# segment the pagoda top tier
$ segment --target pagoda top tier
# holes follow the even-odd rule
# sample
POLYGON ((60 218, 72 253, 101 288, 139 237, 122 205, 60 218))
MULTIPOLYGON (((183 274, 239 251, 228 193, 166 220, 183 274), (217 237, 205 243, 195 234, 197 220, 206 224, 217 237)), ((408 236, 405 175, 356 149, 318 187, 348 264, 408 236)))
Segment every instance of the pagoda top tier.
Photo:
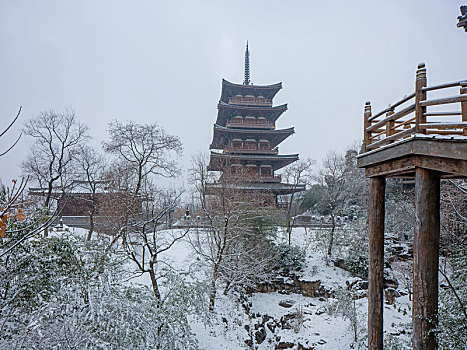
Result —
POLYGON ((232 83, 224 79, 222 81, 222 86, 221 101, 226 103, 237 104, 243 104, 242 99, 237 99, 240 97, 247 97, 264 98, 266 102, 272 104, 272 100, 278 91, 282 88, 282 82, 276 84, 270 85, 256 85, 248 84, 250 85, 232 83))

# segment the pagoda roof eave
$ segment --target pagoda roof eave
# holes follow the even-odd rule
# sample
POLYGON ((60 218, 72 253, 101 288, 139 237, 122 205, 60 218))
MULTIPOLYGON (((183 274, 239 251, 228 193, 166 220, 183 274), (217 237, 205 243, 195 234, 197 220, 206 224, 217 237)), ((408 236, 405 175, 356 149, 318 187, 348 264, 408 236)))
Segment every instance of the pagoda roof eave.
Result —
POLYGON ((227 134, 234 135, 246 135, 251 136, 255 135, 259 137, 263 137, 270 142, 270 147, 273 148, 278 145, 288 137, 294 133, 294 128, 292 127, 285 129, 234 129, 222 126, 215 124, 214 127, 213 140, 211 144, 210 149, 223 149, 223 135, 227 134))
POLYGON ((278 83, 269 85, 252 85, 236 84, 228 81, 222 78, 222 86, 221 101, 228 102, 229 97, 237 95, 245 95, 249 94, 258 95, 259 93, 266 98, 272 99, 276 94, 282 87, 282 82, 278 83))
POLYGON ((253 155, 225 153, 220 153, 211 151, 210 160, 208 170, 213 171, 220 171, 224 168, 226 163, 241 162, 260 162, 272 165, 274 170, 280 169, 298 160, 299 156, 298 154, 284 155, 269 155, 253 154, 253 155))
POLYGON ((240 113, 244 112, 250 114, 257 115, 259 114, 264 117, 271 122, 275 122, 288 108, 287 104, 284 104, 272 107, 270 106, 250 106, 236 105, 230 104, 220 101, 218 105, 218 113, 217 117, 216 124, 221 125, 225 125, 227 121, 228 113, 236 112, 240 113))
MULTIPOLYGON (((257 191, 267 191, 273 193, 277 195, 284 195, 304 191, 306 190, 306 184, 299 184, 297 185, 285 183, 273 183, 251 182, 246 182, 244 183, 240 183, 230 184, 229 186, 236 189, 240 190, 257 191)), ((208 186, 214 189, 220 188, 224 185, 220 183, 209 183, 208 186)))
POLYGON ((255 106, 250 105, 230 104, 225 102, 221 100, 218 105, 218 109, 223 108, 240 110, 257 111, 270 111, 287 110, 287 103, 281 105, 273 106, 259 106, 261 105, 255 106))

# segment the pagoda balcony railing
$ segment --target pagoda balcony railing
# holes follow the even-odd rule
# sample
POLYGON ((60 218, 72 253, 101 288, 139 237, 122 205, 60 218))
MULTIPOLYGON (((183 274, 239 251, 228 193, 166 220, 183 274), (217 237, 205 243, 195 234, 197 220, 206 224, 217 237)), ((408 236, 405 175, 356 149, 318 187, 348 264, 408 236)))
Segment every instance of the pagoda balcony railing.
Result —
POLYGON ((438 85, 426 86, 426 72, 424 64, 418 66, 416 77, 416 85, 415 92, 403 98, 377 114, 372 115, 370 102, 366 102, 364 114, 364 151, 369 152, 413 136, 422 137, 462 138, 467 136, 467 80, 460 81, 438 85), (455 96, 445 97, 447 89, 456 88, 460 88, 460 93, 455 96), (442 95, 431 99, 427 99, 427 92, 439 91, 442 95), (460 110, 455 111, 446 109, 446 105, 456 104, 460 103, 460 110))
POLYGON ((247 153, 258 154, 256 153, 263 154, 278 154, 279 152, 278 146, 273 149, 269 149, 269 148, 246 146, 242 147, 235 147, 227 146, 224 150, 225 153, 237 153, 235 152, 242 153, 247 153))
POLYGON ((225 125, 228 127, 234 127, 255 128, 270 128, 274 129, 275 127, 274 123, 271 123, 266 120, 248 119, 242 120, 238 120, 232 119, 225 125))
POLYGON ((272 99, 261 98, 253 97, 245 97, 236 96, 229 98, 229 104, 230 104, 250 105, 255 106, 272 106, 272 99))
POLYGON ((280 175, 264 175, 254 174, 246 172, 239 172, 241 173, 227 174, 223 174, 220 179, 225 178, 233 179, 234 181, 243 182, 270 182, 279 183, 283 180, 282 179, 280 175))
POLYGON ((256 178, 263 182, 275 182, 279 183, 283 180, 282 179, 280 175, 259 175, 261 176, 257 176, 256 178))

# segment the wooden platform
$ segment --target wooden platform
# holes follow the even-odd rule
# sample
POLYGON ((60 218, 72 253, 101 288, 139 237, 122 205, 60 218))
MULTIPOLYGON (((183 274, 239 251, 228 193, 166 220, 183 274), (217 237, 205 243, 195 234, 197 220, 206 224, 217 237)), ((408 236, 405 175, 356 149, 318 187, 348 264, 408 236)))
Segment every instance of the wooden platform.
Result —
POLYGON ((364 152, 357 157, 357 167, 364 168, 370 187, 368 230, 369 237, 368 340, 368 350, 383 350, 383 299, 385 196, 386 178, 391 177, 415 178, 415 222, 413 244, 413 298, 412 311, 413 333, 412 343, 415 350, 437 350, 437 342, 434 331, 438 321, 438 275, 440 228, 440 178, 467 178, 467 80, 438 85, 427 86, 426 70, 424 64, 420 64, 416 72, 415 91, 376 114, 372 115, 370 102, 365 103, 364 114, 364 152), (434 94, 442 92, 443 95, 429 99, 426 93, 434 94), (445 97, 446 93, 458 88, 454 96, 445 97))
POLYGON ((449 138, 430 137, 422 134, 415 134, 408 138, 362 154, 357 157, 357 163, 358 167, 365 168, 365 173, 367 177, 381 176, 390 177, 395 177, 414 178, 416 167, 437 171, 441 178, 456 178, 467 177, 467 137, 460 136, 449 138))

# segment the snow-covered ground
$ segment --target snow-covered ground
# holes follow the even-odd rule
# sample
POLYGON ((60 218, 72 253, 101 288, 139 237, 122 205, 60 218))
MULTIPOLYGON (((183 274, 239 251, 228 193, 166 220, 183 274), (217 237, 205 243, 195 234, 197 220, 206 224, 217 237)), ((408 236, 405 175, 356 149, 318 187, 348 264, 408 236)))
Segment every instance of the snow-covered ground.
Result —
MULTIPOLYGON (((190 318, 191 326, 201 348, 205 350, 268 349, 279 349, 278 344, 288 349, 318 349, 322 350, 357 349, 358 345, 354 341, 354 336, 348 320, 331 312, 332 306, 336 302, 333 298, 313 297, 306 297, 300 294, 256 293, 244 297, 233 291, 225 296, 219 288, 216 301, 215 315, 209 327, 194 318, 190 318), (286 303, 288 307, 280 306, 281 301, 286 303)), ((334 266, 326 264, 321 252, 315 247, 311 233, 297 227, 292 234, 292 244, 306 248, 306 263, 301 280, 318 281, 328 290, 334 290, 356 280, 350 273, 334 266)), ((408 295, 396 298, 394 305, 384 305, 384 327, 386 337, 394 336, 406 341, 411 337, 407 332, 411 311, 408 295)), ((187 239, 178 242, 160 258, 180 272, 189 272, 192 278, 206 278, 208 271, 200 271, 197 263, 200 259, 194 253, 187 239)), ((366 341, 367 298, 363 296, 355 301, 358 318, 358 336, 363 345, 366 341)), ((149 277, 144 275, 132 280, 132 282, 150 285, 149 277)), ((287 239, 283 233, 279 233, 278 241, 287 239)), ((76 233, 83 234, 80 229, 72 229, 76 233)), ((367 291, 358 291, 364 295, 367 291)))

